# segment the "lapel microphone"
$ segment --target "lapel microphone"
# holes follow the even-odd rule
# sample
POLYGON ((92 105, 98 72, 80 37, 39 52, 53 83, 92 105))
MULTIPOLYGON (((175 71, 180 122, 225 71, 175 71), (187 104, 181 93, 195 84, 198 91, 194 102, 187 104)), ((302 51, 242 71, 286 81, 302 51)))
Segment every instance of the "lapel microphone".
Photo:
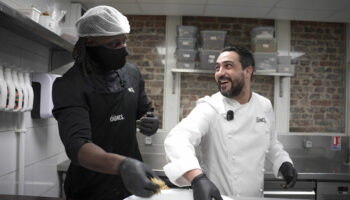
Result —
POLYGON ((234 119, 234 112, 232 110, 228 110, 230 111, 227 111, 226 117, 227 121, 230 121, 234 119))

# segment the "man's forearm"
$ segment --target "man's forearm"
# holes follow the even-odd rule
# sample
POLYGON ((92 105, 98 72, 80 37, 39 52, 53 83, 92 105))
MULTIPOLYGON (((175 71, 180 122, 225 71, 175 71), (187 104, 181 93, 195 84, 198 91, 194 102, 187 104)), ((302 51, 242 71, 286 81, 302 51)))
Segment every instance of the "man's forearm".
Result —
POLYGON ((80 149, 78 154, 78 158, 80 165, 88 169, 102 173, 113 174, 118 174, 119 172, 118 168, 120 163, 125 159, 125 157, 118 154, 110 153, 104 151, 103 149, 96 145, 92 143, 85 143, 80 149))
POLYGON ((192 169, 194 170, 187 171, 183 176, 191 183, 194 178, 200 174, 201 174, 203 173, 201 169, 192 169))

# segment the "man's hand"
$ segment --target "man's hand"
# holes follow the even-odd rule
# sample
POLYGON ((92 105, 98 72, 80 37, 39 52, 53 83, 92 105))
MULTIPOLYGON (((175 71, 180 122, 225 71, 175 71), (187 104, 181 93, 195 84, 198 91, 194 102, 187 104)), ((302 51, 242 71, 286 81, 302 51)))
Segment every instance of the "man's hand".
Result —
POLYGON ((150 178, 154 177, 158 178, 152 170, 146 165, 140 161, 130 158, 125 158, 121 163, 119 166, 119 172, 122 178, 124 184, 127 189, 133 194, 137 196, 144 197, 149 197, 155 193, 159 188, 159 185, 156 184, 150 181, 150 178))
POLYGON ((297 179, 298 174, 296 170, 290 162, 284 162, 281 166, 279 170, 281 173, 283 177, 286 182, 286 184, 281 187, 285 188, 290 188, 294 187, 295 184, 297 179))
POLYGON ((217 187, 209 180, 205 174, 201 174, 197 176, 192 180, 191 184, 193 191, 194 200, 213 200, 211 199, 219 200, 223 200, 217 187))
POLYGON ((151 135, 155 134, 159 126, 159 119, 151 112, 147 112, 146 116, 141 118, 142 119, 135 121, 137 122, 137 126, 140 130, 141 133, 147 136, 151 136, 151 135))

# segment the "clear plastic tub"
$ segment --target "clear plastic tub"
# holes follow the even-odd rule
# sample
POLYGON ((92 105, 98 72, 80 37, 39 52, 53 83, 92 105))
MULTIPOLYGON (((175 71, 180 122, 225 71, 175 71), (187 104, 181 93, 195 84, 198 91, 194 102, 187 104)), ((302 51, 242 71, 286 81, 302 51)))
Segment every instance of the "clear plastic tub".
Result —
POLYGON ((255 52, 276 52, 277 48, 277 43, 275 38, 263 38, 265 39, 257 38, 253 38, 252 41, 252 51, 255 52))
POLYGON ((262 27, 256 27, 252 29, 250 33, 252 39, 253 38, 274 38, 274 27, 264 26, 260 26, 262 27))
POLYGON ((177 68, 184 69, 194 69, 195 67, 195 62, 183 62, 179 61, 181 62, 177 62, 177 68))
POLYGON ((295 65, 287 64, 278 64, 277 67, 277 72, 284 73, 289 73, 294 74, 295 69, 295 65))
POLYGON ((276 72, 277 70, 277 53, 253 53, 254 58, 255 62, 255 71, 258 72, 276 72))
POLYGON ((178 62, 179 61, 186 61, 188 62, 195 61, 197 51, 196 50, 188 49, 177 49, 176 54, 178 62))
POLYGON ((217 50, 221 50, 224 46, 225 41, 226 31, 201 31, 201 40, 202 48, 204 49, 217 50))
POLYGON ((197 27, 193 26, 178 25, 177 28, 177 36, 180 37, 186 37, 184 38, 194 37, 192 38, 196 37, 197 31, 197 27))
POLYGON ((199 51, 199 62, 198 69, 209 69, 215 71, 215 68, 216 60, 221 51, 219 50, 208 50, 202 49, 200 50, 199 51))
POLYGON ((177 48, 180 49, 194 49, 196 45, 195 46, 196 42, 196 38, 177 38, 177 48))
POLYGON ((291 56, 285 56, 279 55, 278 58, 278 64, 291 64, 291 56))
POLYGON ((39 9, 33 8, 30 8, 26 9, 19 9, 18 11, 22 14, 28 17, 34 21, 38 23, 39 22, 40 14, 41 16, 41 11, 37 10, 39 9))

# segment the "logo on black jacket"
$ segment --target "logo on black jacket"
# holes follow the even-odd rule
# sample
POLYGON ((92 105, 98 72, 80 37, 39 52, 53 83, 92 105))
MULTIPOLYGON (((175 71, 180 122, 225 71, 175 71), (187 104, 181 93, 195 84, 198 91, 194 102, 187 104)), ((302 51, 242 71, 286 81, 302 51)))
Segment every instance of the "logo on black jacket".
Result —
POLYGON ((114 122, 124 120, 125 119, 123 115, 124 114, 120 114, 118 115, 111 115, 110 120, 110 122, 114 122))
POLYGON ((259 118, 261 117, 256 117, 256 123, 267 123, 265 118, 263 117, 259 118))
POLYGON ((134 89, 131 87, 127 89, 129 90, 128 91, 132 93, 135 93, 134 89))

